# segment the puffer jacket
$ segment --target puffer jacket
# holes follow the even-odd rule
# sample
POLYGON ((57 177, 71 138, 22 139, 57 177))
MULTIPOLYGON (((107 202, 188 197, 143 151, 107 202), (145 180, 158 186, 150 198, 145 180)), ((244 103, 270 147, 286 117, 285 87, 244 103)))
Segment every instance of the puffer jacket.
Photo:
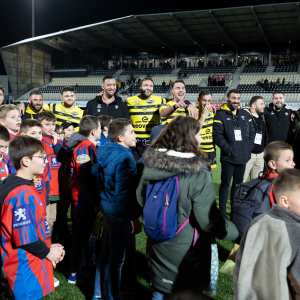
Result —
POLYGON ((239 109, 237 110, 237 114, 233 115, 227 104, 224 104, 217 112, 214 119, 213 134, 214 143, 221 148, 221 161, 226 161, 231 163, 240 164, 246 164, 251 156, 251 152, 254 146, 255 131, 251 117, 249 113, 243 110, 239 109), (234 131, 236 128, 241 130, 242 141, 236 141, 234 131))
POLYGON ((211 246, 212 238, 216 238, 226 240, 232 240, 236 239, 238 235, 238 231, 233 223, 224 219, 221 214, 216 205, 216 196, 214 186, 210 172, 203 168, 209 166, 209 162, 204 156, 196 156, 190 153, 184 153, 175 151, 163 152, 152 149, 147 149, 144 155, 145 168, 139 185, 137 191, 137 201, 143 208, 145 200, 147 186, 150 181, 155 180, 162 180, 180 173, 179 179, 178 216, 178 222, 177 229, 190 217, 190 222, 184 227, 182 231, 171 240, 160 243, 156 243, 149 239, 150 249, 152 283, 155 288, 164 293, 170 293, 175 291, 184 289, 199 290, 203 290, 210 284, 211 246), (194 235, 194 228, 198 229, 198 238, 194 247, 192 246, 194 235))
POLYGON ((137 171, 135 162, 133 158, 131 149, 125 147, 116 143, 108 143, 103 146, 99 147, 97 151, 97 163, 92 166, 92 174, 97 177, 100 187, 101 206, 104 214, 112 215, 122 217, 132 221, 141 215, 140 209, 136 201, 135 192, 135 176, 137 171))

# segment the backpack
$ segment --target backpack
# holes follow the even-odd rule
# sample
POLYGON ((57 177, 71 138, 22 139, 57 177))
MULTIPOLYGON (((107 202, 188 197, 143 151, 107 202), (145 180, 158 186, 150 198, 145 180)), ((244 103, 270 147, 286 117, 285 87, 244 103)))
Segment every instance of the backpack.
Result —
POLYGON ((233 209, 232 217, 232 221, 236 226, 239 232, 239 236, 236 242, 237 244, 242 237, 249 223, 256 217, 269 211, 271 207, 270 196, 271 187, 274 180, 274 178, 264 179, 261 176, 248 182, 237 185, 236 188, 234 197, 232 211, 233 209))
POLYGON ((177 207, 177 202, 179 194, 179 183, 178 174, 161 181, 150 181, 147 187, 146 194, 145 205, 143 211, 144 232, 155 242, 163 242, 174 238, 184 227, 190 221, 187 219, 176 232, 178 222, 177 207))

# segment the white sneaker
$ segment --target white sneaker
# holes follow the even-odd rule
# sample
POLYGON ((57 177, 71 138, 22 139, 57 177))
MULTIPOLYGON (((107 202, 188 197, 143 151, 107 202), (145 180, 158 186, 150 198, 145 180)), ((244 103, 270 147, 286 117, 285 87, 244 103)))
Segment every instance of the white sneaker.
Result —
POLYGON ((54 287, 55 287, 59 286, 60 282, 59 280, 54 277, 54 287))

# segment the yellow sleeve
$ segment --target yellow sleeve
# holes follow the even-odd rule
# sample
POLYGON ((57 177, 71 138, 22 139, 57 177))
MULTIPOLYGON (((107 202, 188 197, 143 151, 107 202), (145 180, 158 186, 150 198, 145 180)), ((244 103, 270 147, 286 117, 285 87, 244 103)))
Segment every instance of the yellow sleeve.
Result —
POLYGON ((164 103, 161 105, 159 109, 159 113, 161 114, 161 111, 166 108, 171 106, 170 105, 169 103, 171 103, 171 100, 170 102, 164 103))
POLYGON ((48 111, 53 111, 51 110, 50 109, 50 108, 48 104, 43 104, 43 110, 48 111))

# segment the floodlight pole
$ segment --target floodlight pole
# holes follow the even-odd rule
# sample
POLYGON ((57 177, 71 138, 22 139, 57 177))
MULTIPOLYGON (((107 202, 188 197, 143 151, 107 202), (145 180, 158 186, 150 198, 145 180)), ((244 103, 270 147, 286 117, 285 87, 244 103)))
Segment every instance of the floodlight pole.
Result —
POLYGON ((35 35, 35 11, 34 13, 35 4, 34 0, 32 0, 32 37, 36 36, 35 35))

